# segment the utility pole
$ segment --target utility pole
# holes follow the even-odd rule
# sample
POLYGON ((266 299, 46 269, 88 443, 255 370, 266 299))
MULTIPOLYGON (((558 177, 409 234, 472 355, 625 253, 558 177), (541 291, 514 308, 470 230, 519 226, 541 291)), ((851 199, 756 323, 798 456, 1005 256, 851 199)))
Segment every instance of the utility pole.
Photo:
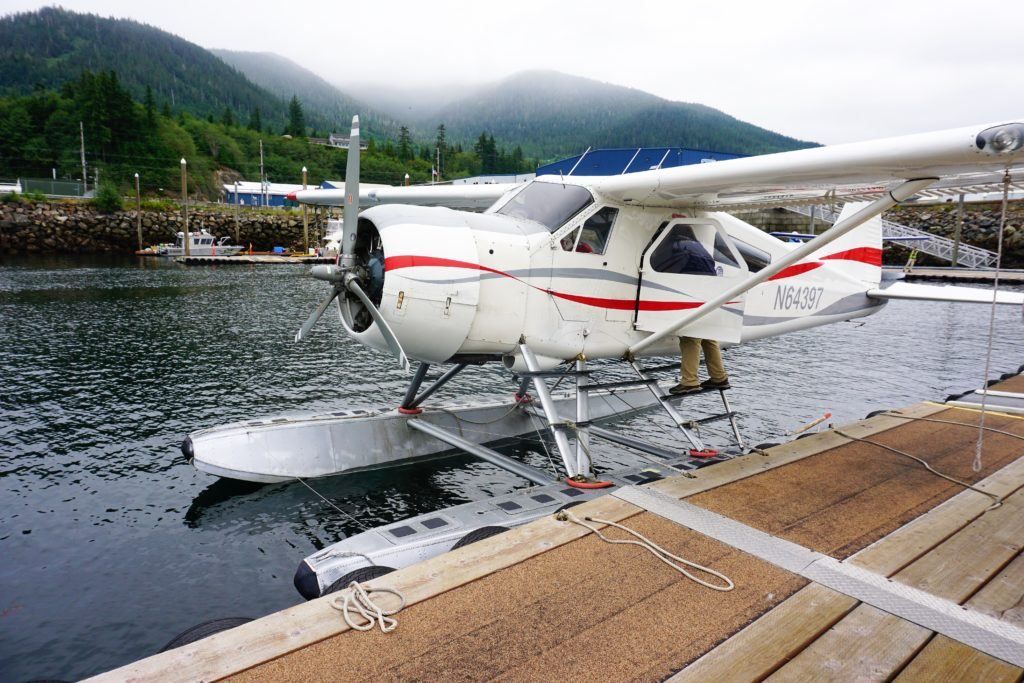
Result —
MULTIPOLYGON (((304 251, 308 256, 309 252, 309 241, 308 224, 307 209, 305 204, 302 205, 303 225, 304 247, 304 251)), ((307 190, 307 167, 303 166, 302 169, 302 180, 303 190, 307 190)))
POLYGON ((958 266, 958 260, 960 244, 962 233, 964 206, 964 194, 960 193, 958 200, 957 221, 954 237, 954 243, 951 264, 954 268, 958 266))
POLYGON ((240 245, 239 213, 240 208, 239 185, 237 180, 234 182, 235 188, 235 243, 240 245))
POLYGON ((140 251, 143 250, 143 242, 141 218, 141 205, 140 182, 139 172, 134 174, 136 194, 136 223, 138 243, 138 247, 140 251))
POLYGON ((180 160, 181 173, 182 195, 183 234, 184 236, 184 257, 190 257, 190 238, 188 222, 188 206, 187 183, 187 163, 184 157, 180 160))
POLYGON ((437 179, 438 183, 442 181, 441 175, 440 154, 440 147, 436 147, 436 161, 437 179))
POLYGON ((82 121, 80 121, 80 154, 82 171, 83 195, 87 192, 87 172, 84 142, 84 126, 82 121))
POLYGON ((264 161, 263 144, 262 139, 259 140, 260 162, 261 201, 265 207, 266 204, 266 186, 264 168, 264 161))

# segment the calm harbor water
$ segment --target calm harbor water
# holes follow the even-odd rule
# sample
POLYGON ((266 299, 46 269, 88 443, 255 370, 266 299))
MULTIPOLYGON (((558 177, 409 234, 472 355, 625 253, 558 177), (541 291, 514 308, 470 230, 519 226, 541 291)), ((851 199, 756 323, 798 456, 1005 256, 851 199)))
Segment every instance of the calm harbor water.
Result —
MULTIPOLYGON (((315 481, 315 488, 355 518, 342 517, 299 484, 262 486, 220 481, 194 470, 177 451, 182 437, 193 429, 251 417, 397 402, 408 380, 390 359, 348 341, 336 319, 326 316, 306 343, 293 344, 292 335, 325 291, 304 266, 193 268, 121 257, 32 259, 5 257, 0 268, 0 680, 85 677, 155 652, 177 633, 203 620, 227 616, 260 616, 301 601, 290 580, 300 559, 344 533, 524 486, 525 482, 488 464, 459 456, 406 467, 315 481)), ((895 302, 874 317, 743 346, 726 353, 742 430, 751 443, 772 440, 830 410, 838 423, 859 419, 871 410, 904 405, 981 385, 989 307, 895 302)), ((1000 308, 992 362, 994 376, 1024 363, 1024 328, 1018 307, 1000 308)), ((512 383, 499 369, 485 368, 465 373, 443 395, 509 392, 512 383)), ((626 430, 666 443, 667 421, 649 414, 625 422, 626 430)), ((637 462, 627 453, 600 446, 599 459, 609 465, 637 462)), ((507 451, 543 467, 544 454, 525 444, 507 451)))

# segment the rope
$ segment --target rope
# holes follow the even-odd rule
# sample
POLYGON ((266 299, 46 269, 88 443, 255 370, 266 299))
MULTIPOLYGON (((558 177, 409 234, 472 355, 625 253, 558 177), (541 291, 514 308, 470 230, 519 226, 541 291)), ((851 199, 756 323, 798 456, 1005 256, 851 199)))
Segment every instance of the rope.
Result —
MULTIPOLYGON (((993 298, 990 315, 986 357, 984 375, 982 383, 983 388, 987 387, 990 369, 995 327, 998 294, 1003 248, 1003 240, 1007 211, 1010 180, 1009 170, 1004 175, 1000 224, 998 234, 998 243, 994 277, 993 298)), ((978 436, 975 447, 975 455, 972 467, 973 472, 979 472, 982 467, 982 451, 984 435, 984 425, 986 416, 987 392, 983 392, 982 397, 978 436)))
MULTIPOLYGON (((971 427, 979 427, 978 425, 956 421, 933 418, 910 416, 895 412, 887 411, 881 415, 909 420, 918 420, 922 421, 971 427)), ((1022 440, 1024 440, 1024 436, 1007 431, 995 428, 980 426, 984 431, 995 433, 1022 440)))
POLYGON ((340 508, 317 491, 300 477, 295 477, 295 479, 301 483, 318 497, 325 503, 336 511, 349 519, 358 527, 364 531, 369 530, 353 516, 340 508))
POLYGON ((620 524, 606 520, 586 516, 581 520, 568 510, 564 510, 556 515, 556 519, 563 521, 569 521, 584 527, 597 535, 602 541, 613 544, 635 545, 647 550, 660 560, 693 581, 710 589, 723 592, 732 591, 735 586, 732 580, 723 574, 712 569, 687 560, 671 553, 657 545, 639 533, 620 524), (592 526, 586 522, 602 524, 620 529, 641 540, 638 541, 607 538, 597 527, 592 526), (725 585, 717 585, 706 581, 687 571, 687 567, 712 575, 723 581, 725 585))
POLYGON ((439 406, 434 409, 449 415, 453 417, 457 422, 462 423, 478 425, 489 425, 503 420, 521 406, 517 403, 512 406, 504 413, 497 418, 481 421, 471 420, 460 416, 453 410, 439 406))
POLYGON ((958 485, 966 489, 971 490, 986 496, 993 500, 993 505, 987 509, 990 510, 1000 507, 1003 503, 1002 498, 993 494, 978 488, 968 483, 934 469, 928 462, 917 456, 893 447, 874 441, 850 435, 838 429, 833 429, 834 433, 850 440, 868 444, 884 449, 914 460, 923 465, 926 470, 940 477, 958 485))
POLYGON ((391 616, 402 610, 406 604, 406 598, 399 590, 388 588, 372 588, 367 590, 357 582, 353 581, 340 595, 336 595, 330 602, 332 607, 342 612, 343 618, 350 628, 360 631, 369 631, 378 625, 383 633, 388 633, 396 629, 399 622, 391 616), (401 602, 396 609, 384 610, 371 599, 370 595, 376 593, 387 593, 396 596, 401 602), (356 613, 366 621, 358 624, 353 620, 356 613))

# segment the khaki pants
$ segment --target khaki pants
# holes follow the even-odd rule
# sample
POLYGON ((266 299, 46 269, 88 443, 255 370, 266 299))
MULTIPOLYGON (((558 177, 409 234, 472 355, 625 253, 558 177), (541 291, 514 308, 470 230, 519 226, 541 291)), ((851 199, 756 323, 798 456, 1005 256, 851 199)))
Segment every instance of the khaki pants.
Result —
POLYGON ((701 350, 703 350, 709 375, 714 382, 726 382, 728 377, 723 364, 719 345, 716 340, 702 339, 687 337, 681 337, 679 342, 681 357, 680 383, 685 386, 695 386, 699 385, 698 374, 698 369, 701 350))

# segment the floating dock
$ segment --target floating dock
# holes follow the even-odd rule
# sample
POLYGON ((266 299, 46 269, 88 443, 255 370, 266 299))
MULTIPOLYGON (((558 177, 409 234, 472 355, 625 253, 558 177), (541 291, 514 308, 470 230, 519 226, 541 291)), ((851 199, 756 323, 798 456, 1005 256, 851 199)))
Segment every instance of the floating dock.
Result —
MULTIPOLYGON (((351 631, 328 595, 99 676, 96 680, 479 680, 499 677, 520 680, 831 680, 1021 680, 1024 649, 1024 417, 990 405, 978 472, 972 468, 982 413, 975 406, 925 402, 643 486, 630 486, 571 509, 574 514, 625 524, 668 550, 730 577, 736 589, 723 593, 698 585, 636 546, 610 545, 577 524, 551 516, 370 581, 402 592, 408 601, 392 633, 351 631), (971 489, 936 475, 906 453, 919 458, 938 471, 973 485, 971 489)), ((1024 376, 1016 375, 988 388, 1024 400, 1024 376)), ((621 530, 604 529, 610 537, 623 538, 621 530)))
POLYGON ((298 256, 276 255, 269 254, 257 255, 238 254, 233 256, 204 256, 174 257, 175 262, 190 266, 201 265, 230 265, 263 264, 328 264, 336 262, 336 257, 320 256, 298 256))
MULTIPOLYGON (((905 273, 904 279, 908 281, 915 280, 940 280, 952 282, 993 283, 995 278, 995 269, 980 269, 941 267, 919 267, 915 266, 910 271, 905 273)), ((999 277, 1000 283, 1011 284, 1024 284, 1024 270, 1015 269, 1009 270, 1005 269, 1000 271, 999 277)), ((893 268, 894 271, 903 272, 898 268, 893 268)))

